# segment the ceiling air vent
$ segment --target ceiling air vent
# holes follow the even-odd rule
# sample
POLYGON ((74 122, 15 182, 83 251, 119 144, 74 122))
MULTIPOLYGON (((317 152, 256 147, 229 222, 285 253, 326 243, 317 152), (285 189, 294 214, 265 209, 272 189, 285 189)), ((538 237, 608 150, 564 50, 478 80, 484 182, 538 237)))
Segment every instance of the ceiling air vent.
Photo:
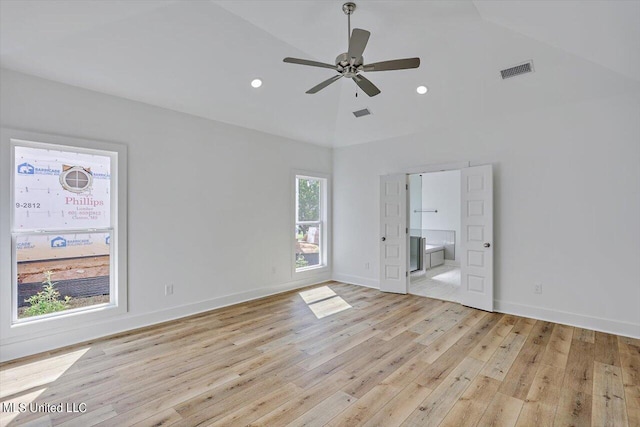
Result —
POLYGON ((371 113, 371 111, 367 108, 359 110, 353 112, 353 113, 356 118, 358 118, 372 114, 371 113))
POLYGON ((500 71, 503 80, 505 79, 534 71, 532 60, 527 62, 523 63, 500 71))

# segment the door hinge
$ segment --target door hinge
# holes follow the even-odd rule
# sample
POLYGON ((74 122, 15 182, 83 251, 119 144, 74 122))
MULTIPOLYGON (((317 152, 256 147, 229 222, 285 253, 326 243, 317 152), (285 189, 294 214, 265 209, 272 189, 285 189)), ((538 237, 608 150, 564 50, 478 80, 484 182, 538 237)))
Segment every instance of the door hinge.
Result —
POLYGON ((406 234, 408 234, 408 228, 406 228, 406 234))
POLYGON ((409 189, 408 186, 408 184, 405 185, 407 191, 409 189))
POLYGON ((405 271, 405 277, 408 277, 408 273, 409 275, 408 271, 405 271))

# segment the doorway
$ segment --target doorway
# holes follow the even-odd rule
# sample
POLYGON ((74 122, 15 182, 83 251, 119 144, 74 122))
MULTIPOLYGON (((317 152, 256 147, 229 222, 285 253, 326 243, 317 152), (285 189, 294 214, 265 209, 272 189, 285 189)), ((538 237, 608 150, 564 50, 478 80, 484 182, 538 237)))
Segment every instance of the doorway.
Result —
POLYGON ((460 261, 460 183, 461 175, 460 170, 449 170, 408 175, 409 214, 410 264, 408 293, 453 302, 460 302, 459 290, 461 282, 460 261))
MULTIPOLYGON (((459 256, 459 271, 460 281, 456 299, 463 305, 493 312, 493 179, 492 164, 471 167, 468 163, 427 167, 414 171, 380 176, 380 258, 379 285, 381 291, 405 294, 409 292, 410 278, 410 271, 420 264, 438 267, 445 264, 445 250, 455 251, 449 267, 456 267, 456 251, 459 256), (409 230, 411 211, 410 207, 409 186, 410 174, 419 174, 421 169, 423 177, 427 172, 459 171, 460 175, 459 185, 460 217, 458 239, 445 233, 456 230, 434 230, 426 232, 427 239, 438 240, 437 245, 427 245, 424 240, 415 244, 416 238, 423 239, 423 224, 419 223, 420 233, 414 232, 413 240, 409 230), (412 260, 411 247, 418 248, 412 260), (450 248, 448 242, 454 242, 455 248, 450 248)), ((452 268, 451 272, 442 271, 444 275, 439 278, 455 283, 453 277, 458 273, 452 268)), ((422 211, 439 209, 433 206, 427 209, 423 207, 422 211)), ((436 212, 418 212, 422 214, 436 212)))

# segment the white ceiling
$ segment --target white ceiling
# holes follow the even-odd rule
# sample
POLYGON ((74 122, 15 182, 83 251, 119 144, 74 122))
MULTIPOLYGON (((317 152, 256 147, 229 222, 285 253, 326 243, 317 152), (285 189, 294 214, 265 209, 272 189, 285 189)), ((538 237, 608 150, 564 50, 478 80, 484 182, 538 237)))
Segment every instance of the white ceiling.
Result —
POLYGON ((345 78, 313 96, 303 92, 333 75, 331 70, 282 63, 284 56, 307 58, 331 63, 347 46, 346 17, 341 10, 342 1, 269 1, 43 0, 20 1, 4 0, 0 2, 0 66, 84 88, 324 146, 342 146, 416 133, 431 127, 449 126, 600 97, 640 93, 640 1, 357 1, 358 7, 352 18, 352 27, 368 29, 372 34, 365 52, 365 62, 417 56, 423 60, 419 69, 366 74, 383 92, 372 99, 360 92, 356 99, 356 85, 345 78), (498 70, 530 59, 534 60, 535 73, 502 82, 498 70), (368 107, 374 114, 356 120, 351 111, 368 107), (264 85, 255 91, 249 84, 255 76, 264 79, 264 85), (429 86, 428 95, 418 96, 414 89, 421 84, 429 86))

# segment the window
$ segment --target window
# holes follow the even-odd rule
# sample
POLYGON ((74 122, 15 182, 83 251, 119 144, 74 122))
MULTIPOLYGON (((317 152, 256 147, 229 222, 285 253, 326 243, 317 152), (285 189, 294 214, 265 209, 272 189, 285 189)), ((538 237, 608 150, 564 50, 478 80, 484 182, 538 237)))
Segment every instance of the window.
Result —
MULTIPOLYGON (((11 138, 10 145, 12 164, 9 189, 10 207, 11 247, 10 260, 11 270, 10 311, 5 298, 1 303, 3 309, 11 313, 10 325, 18 326, 24 331, 25 326, 36 327, 44 322, 71 322, 76 315, 100 316, 107 312, 111 314, 126 311, 126 276, 118 273, 126 270, 126 248, 124 231, 126 191, 121 191, 126 177, 122 176, 126 151, 122 146, 51 137, 42 140, 55 139, 56 143, 35 142, 11 138), (58 139, 71 144, 57 144, 58 139)), ((3 330, 8 319, 3 315, 3 330)), ((2 296, 8 295, 3 287, 2 296)))
POLYGON ((326 206, 326 195, 327 179, 319 177, 296 175, 295 180, 296 211, 295 236, 295 268, 296 272, 327 266, 326 235, 327 237, 326 222, 327 211, 326 206))

